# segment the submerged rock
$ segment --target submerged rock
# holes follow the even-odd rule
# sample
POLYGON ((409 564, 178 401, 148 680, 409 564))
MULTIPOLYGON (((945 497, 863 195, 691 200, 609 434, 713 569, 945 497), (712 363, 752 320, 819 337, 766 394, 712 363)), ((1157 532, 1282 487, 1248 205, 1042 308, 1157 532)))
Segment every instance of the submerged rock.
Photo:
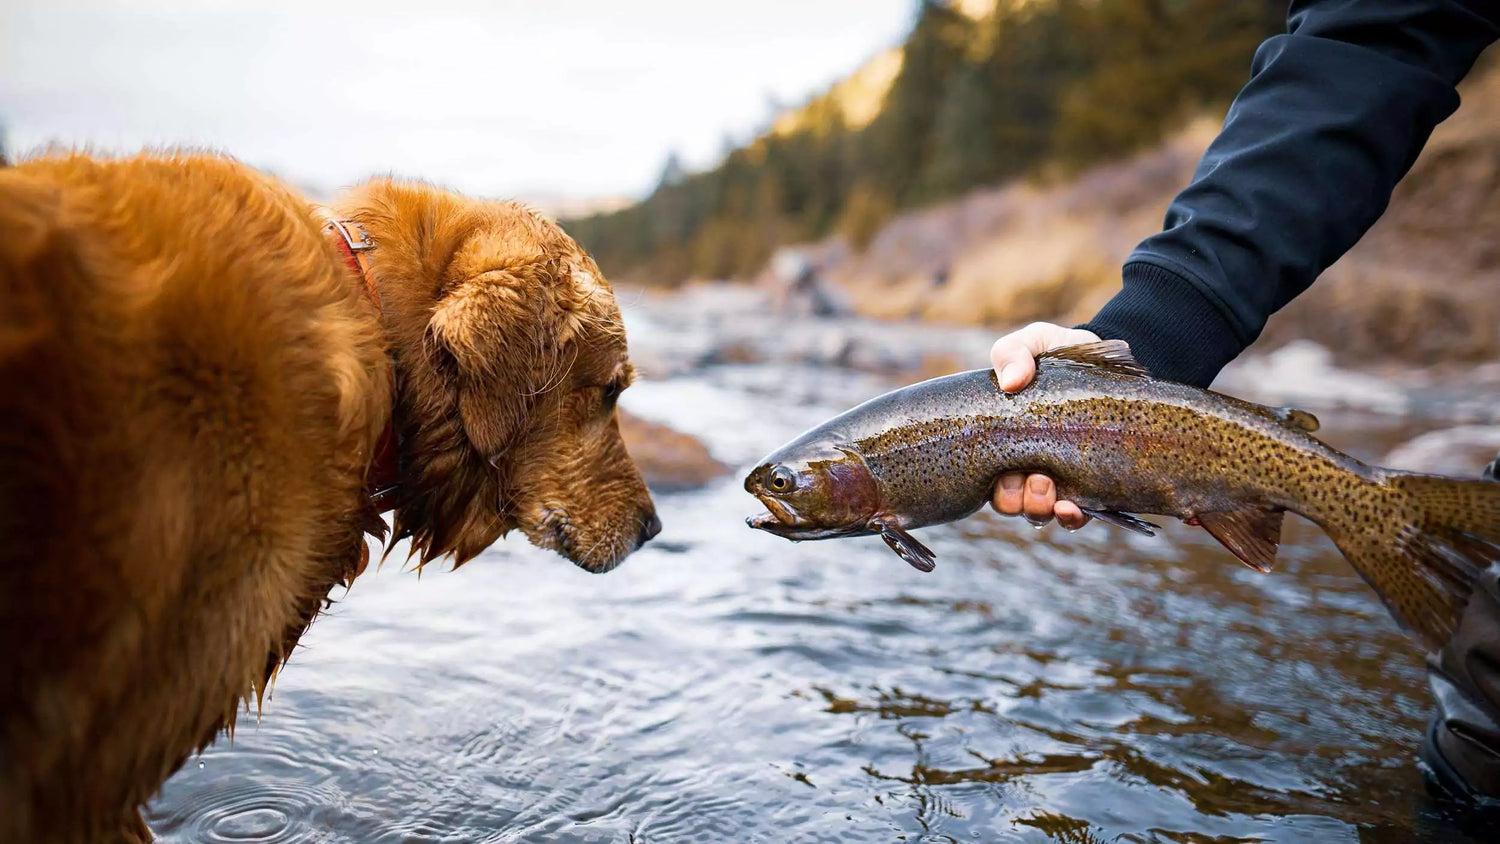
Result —
POLYGON ((713 457, 703 443, 696 438, 665 425, 636 417, 622 410, 619 414, 621 431, 627 447, 650 488, 657 493, 675 492, 698 488, 728 472, 729 467, 713 457))

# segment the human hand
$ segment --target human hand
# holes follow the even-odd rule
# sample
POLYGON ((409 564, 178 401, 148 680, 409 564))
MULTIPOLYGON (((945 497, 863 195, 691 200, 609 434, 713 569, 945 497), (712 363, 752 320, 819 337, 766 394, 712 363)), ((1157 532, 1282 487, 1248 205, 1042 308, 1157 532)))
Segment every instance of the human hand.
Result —
MULTIPOLYGON (((1034 323, 998 339, 991 350, 991 357, 1000 387, 1007 392, 1017 392, 1031 382, 1036 372, 1035 357, 1052 348, 1101 341, 1098 336, 1086 330, 1066 328, 1048 323, 1034 323)), ((1033 525, 1043 525, 1055 518, 1063 527, 1075 530, 1085 525, 1090 520, 1074 502, 1057 500, 1055 484, 1051 478, 1041 474, 1010 473, 1001 477, 993 493, 992 506, 1000 514, 1009 516, 1024 515, 1033 525)))

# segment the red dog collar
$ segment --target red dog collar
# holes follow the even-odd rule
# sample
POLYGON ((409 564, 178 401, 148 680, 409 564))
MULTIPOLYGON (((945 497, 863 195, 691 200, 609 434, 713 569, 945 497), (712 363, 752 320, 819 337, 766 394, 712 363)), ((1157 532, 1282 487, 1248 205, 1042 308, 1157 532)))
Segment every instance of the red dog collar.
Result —
MULTIPOLYGON (((393 425, 394 407, 397 381, 393 364, 387 369, 391 387, 392 415, 380 436, 368 474, 367 491, 378 512, 385 512, 393 508, 399 483, 399 461, 397 444, 393 425)), ((359 224, 334 218, 329 215, 324 231, 344 256, 349 269, 362 281, 368 295, 379 313, 384 314, 381 299, 370 269, 367 253, 376 247, 359 224)))

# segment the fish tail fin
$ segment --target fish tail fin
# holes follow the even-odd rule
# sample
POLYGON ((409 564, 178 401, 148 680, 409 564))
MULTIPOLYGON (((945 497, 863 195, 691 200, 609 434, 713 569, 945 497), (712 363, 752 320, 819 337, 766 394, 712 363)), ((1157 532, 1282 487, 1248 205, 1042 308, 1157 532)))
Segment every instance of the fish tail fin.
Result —
POLYGON ((1367 488, 1370 494, 1355 494, 1336 525, 1324 524, 1333 540, 1358 573, 1371 585, 1401 626, 1431 648, 1439 648, 1451 638, 1471 594, 1475 578, 1490 565, 1500 562, 1500 483, 1487 480, 1463 480, 1424 475, 1390 472, 1367 488))

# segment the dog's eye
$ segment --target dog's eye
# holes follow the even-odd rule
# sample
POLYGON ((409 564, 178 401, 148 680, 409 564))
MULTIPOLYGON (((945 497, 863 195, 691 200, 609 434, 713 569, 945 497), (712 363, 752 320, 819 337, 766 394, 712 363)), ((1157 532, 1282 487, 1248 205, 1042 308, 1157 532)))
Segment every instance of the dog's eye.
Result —
POLYGON ((604 385, 601 389, 601 396, 604 404, 608 406, 614 404, 625 387, 620 380, 616 380, 604 385))

